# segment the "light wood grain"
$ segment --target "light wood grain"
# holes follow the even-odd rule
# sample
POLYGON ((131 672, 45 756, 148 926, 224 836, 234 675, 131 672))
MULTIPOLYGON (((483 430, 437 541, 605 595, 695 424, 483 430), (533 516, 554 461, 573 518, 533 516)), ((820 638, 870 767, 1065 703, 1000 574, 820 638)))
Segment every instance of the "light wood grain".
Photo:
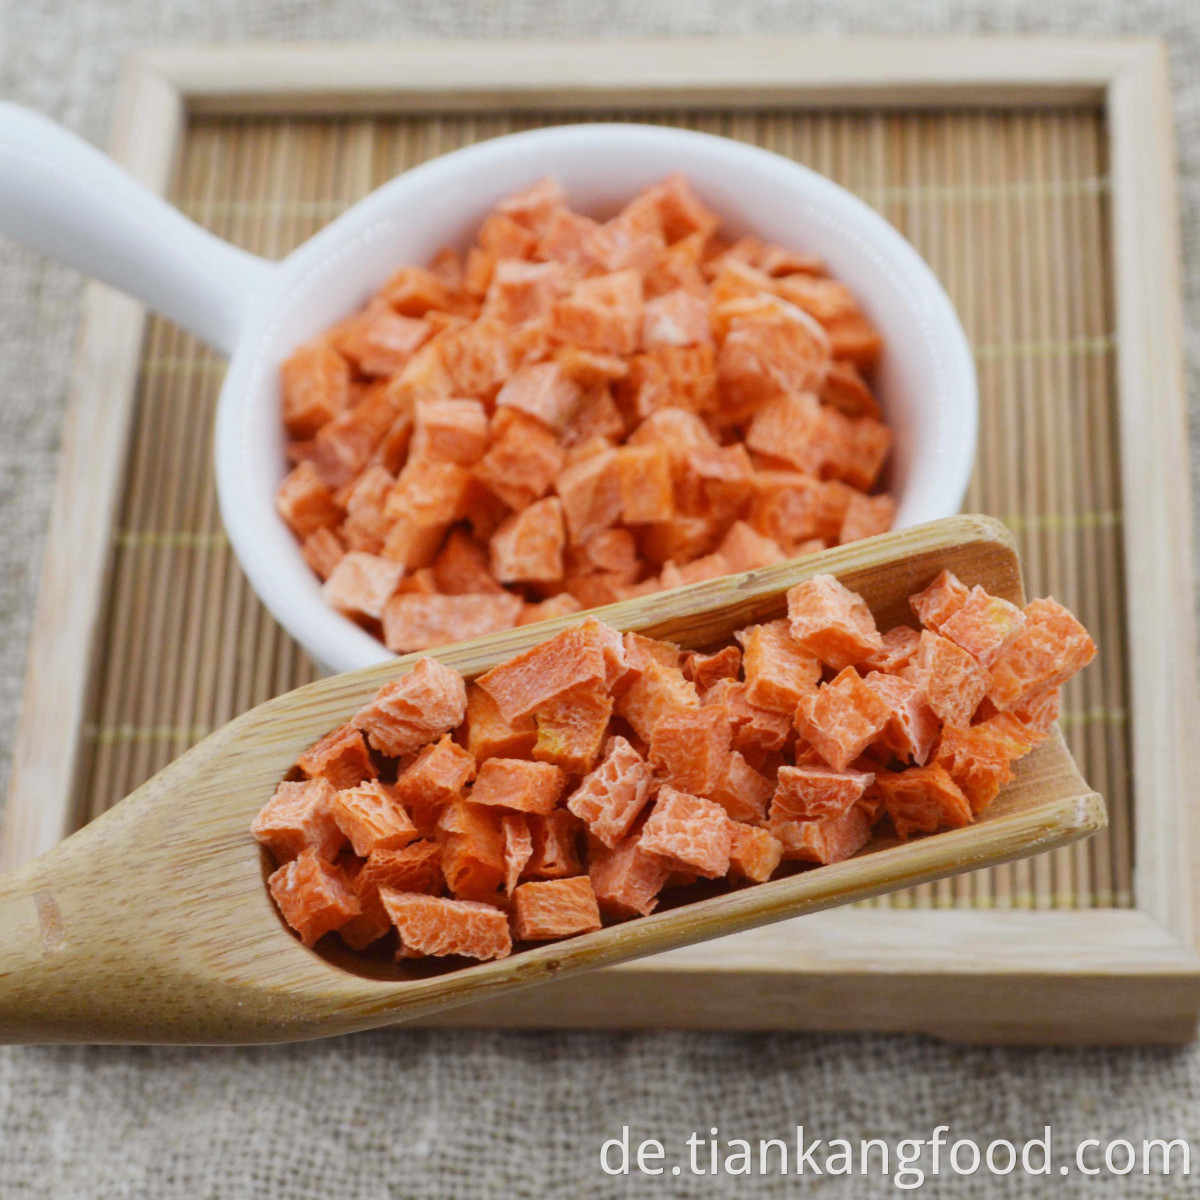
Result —
MULTIPOLYGON (((380 964, 334 949, 324 958, 306 949, 284 927, 264 887, 264 854, 248 833, 249 822, 302 749, 360 707, 383 682, 413 667, 416 657, 321 681, 259 706, 218 731, 60 846, 0 881, 0 1036, 12 1040, 279 1041, 350 1031, 410 1018, 558 978, 1060 846, 1104 826, 1104 802, 1085 785, 1058 736, 1023 760, 1017 777, 974 826, 900 844, 877 842, 849 861, 663 911, 587 935, 520 951, 508 959, 428 974, 429 964, 380 964)), ((785 591, 800 580, 829 571, 864 597, 884 628, 905 616, 908 596, 946 569, 1016 602, 1024 602, 1018 563, 1007 530, 986 518, 960 517, 874 538, 819 555, 599 610, 610 623, 695 647, 721 642, 746 623, 786 612, 785 591)), ((469 678, 574 622, 567 618, 461 644, 436 655, 469 678)))

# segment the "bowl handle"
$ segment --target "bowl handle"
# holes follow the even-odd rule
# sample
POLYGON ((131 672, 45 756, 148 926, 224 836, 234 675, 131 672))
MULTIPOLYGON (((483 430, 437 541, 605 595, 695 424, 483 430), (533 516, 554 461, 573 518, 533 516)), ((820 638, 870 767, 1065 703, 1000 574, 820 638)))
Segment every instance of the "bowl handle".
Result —
POLYGON ((149 190, 97 149, 60 125, 22 106, 0 101, 0 232, 128 293, 225 353, 232 352, 250 300, 262 291, 277 267, 208 233, 149 190))

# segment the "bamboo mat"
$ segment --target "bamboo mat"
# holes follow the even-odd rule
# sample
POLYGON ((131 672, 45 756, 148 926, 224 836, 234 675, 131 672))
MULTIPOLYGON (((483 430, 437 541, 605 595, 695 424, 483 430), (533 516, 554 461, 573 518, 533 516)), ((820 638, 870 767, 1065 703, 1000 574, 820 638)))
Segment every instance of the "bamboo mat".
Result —
MULTIPOLYGON (((1124 628, 1123 579, 1105 132, 1100 111, 1073 109, 974 113, 607 113, 588 116, 684 125, 760 144, 828 174, 872 204, 914 243, 947 287, 974 346, 982 401, 979 459, 966 507, 1001 517, 1018 535, 1030 595, 1052 594, 1079 614, 1100 643, 1100 658, 1064 695, 1063 729, 1085 776, 1110 804, 1110 831, 1064 851, 867 902, 882 907, 1130 907, 1132 848, 1124 628)), ((147 323, 123 511, 114 537, 111 581, 99 655, 80 822, 95 817, 211 730, 251 706, 314 677, 313 666, 261 607, 238 569, 220 526, 211 467, 212 418, 224 362, 163 320, 147 323)), ((192 120, 177 167, 172 196, 190 216, 222 237, 269 257, 282 256, 371 189, 404 169, 453 148, 521 128, 578 120, 569 113, 336 120, 192 120)))

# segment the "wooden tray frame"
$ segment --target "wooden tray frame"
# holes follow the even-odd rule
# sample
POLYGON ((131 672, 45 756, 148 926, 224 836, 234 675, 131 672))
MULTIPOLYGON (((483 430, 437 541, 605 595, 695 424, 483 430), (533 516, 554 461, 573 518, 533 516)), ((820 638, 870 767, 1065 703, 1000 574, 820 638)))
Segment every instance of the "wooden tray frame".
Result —
MULTIPOLYGON (((113 155, 147 186, 165 192, 188 113, 262 114, 637 107, 933 108, 1104 105, 1110 141, 1121 458, 1128 595, 1136 908, 1065 911, 840 909, 548 985, 539 991, 457 1010, 429 1024, 922 1031, 954 1039, 995 1042, 1176 1042, 1194 1038, 1200 1009, 1200 862, 1191 803, 1200 765, 1177 206, 1172 113, 1164 47, 1159 42, 1043 39, 805 39, 513 43, 441 41, 380 45, 166 48, 138 54, 124 72, 112 143, 113 155)), ((94 684, 93 648, 103 627, 110 535, 118 510, 144 326, 142 307, 102 286, 89 283, 67 417, 0 850, 0 866, 11 868, 70 833, 84 722, 94 684)))

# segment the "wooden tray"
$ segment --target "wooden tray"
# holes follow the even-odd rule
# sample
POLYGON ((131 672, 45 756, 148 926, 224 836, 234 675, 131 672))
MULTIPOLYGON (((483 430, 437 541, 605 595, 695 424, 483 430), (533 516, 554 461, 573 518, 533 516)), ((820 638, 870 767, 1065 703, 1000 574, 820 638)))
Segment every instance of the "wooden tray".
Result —
MULTIPOLYGON (((448 1014, 438 1024, 912 1030, 981 1041, 1177 1041, 1193 1037, 1200 1006, 1200 959, 1196 947, 1196 840, 1189 793, 1200 776, 1173 144, 1164 52, 1155 42, 774 40, 768 42, 416 43, 388 46, 174 48, 140 55, 127 70, 112 149, 128 168, 213 231, 259 253, 278 257, 394 173, 458 145, 533 125, 612 117, 687 125, 762 144, 830 175, 874 205, 916 244, 952 293, 975 349, 982 394, 980 457, 967 508, 1001 516, 1019 536, 1030 594, 1051 592, 1075 609, 1098 637, 1102 657, 1066 694, 1063 731, 1087 778, 1107 798, 1112 828, 1091 841, 1045 856, 645 960, 448 1014)), ((311 678, 314 670, 249 592, 222 535, 211 481, 211 415, 224 364, 186 335, 97 284, 89 287, 0 853, 6 866, 28 859, 112 804, 211 729, 254 704, 311 678)))

